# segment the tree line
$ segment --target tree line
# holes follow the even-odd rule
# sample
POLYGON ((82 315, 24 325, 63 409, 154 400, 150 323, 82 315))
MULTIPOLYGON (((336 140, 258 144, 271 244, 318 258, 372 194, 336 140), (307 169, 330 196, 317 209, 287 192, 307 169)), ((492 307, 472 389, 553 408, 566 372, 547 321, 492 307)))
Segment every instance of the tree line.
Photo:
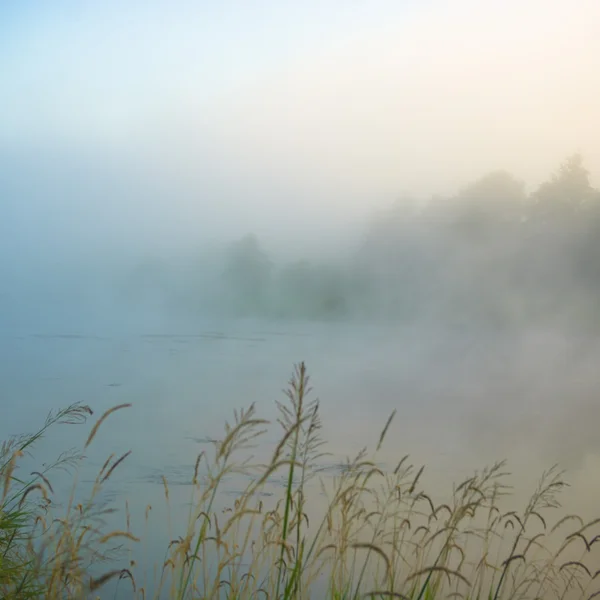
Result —
POLYGON ((209 295, 199 290, 199 296, 212 298, 212 307, 236 316, 328 319, 349 318, 412 320, 426 317, 460 324, 483 322, 499 325, 558 317, 588 324, 596 323, 600 304, 600 191, 592 186, 581 155, 569 156, 550 178, 528 195, 524 183, 506 171, 494 171, 467 185, 453 196, 432 198, 424 204, 404 197, 371 218, 355 248, 344 262, 331 263, 300 260, 283 265, 267 252, 255 235, 249 234, 228 246, 217 276, 203 285, 211 288, 209 295))

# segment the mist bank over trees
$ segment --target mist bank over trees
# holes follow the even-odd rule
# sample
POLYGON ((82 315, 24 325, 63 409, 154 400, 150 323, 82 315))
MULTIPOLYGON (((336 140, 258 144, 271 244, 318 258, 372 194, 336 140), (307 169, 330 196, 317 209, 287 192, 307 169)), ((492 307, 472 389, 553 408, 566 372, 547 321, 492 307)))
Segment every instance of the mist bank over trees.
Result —
MULTIPOLYGON (((373 215, 351 251, 333 258, 281 260, 252 232, 220 251, 178 263, 178 267, 159 258, 147 259, 129 272, 119 286, 119 297, 130 306, 150 306, 183 314, 218 314, 223 316, 310 319, 439 320, 453 324, 484 323, 501 326, 558 318, 593 327, 600 313, 600 192, 592 187, 581 155, 574 155, 565 160, 550 178, 528 195, 523 182, 503 170, 489 173, 448 197, 435 197, 424 203, 406 197, 373 215)), ((307 234, 307 246, 313 242, 307 234)))

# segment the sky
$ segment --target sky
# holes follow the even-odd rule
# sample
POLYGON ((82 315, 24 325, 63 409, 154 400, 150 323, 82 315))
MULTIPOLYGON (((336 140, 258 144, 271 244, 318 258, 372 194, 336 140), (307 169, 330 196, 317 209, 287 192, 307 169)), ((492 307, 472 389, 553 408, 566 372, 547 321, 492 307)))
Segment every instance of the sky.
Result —
POLYGON ((105 240, 107 235, 167 244, 202 231, 204 236, 237 235, 250 228, 262 235, 278 229, 285 235, 311 227, 315 236, 328 232, 333 221, 356 226, 370 211, 403 195, 449 194, 492 169, 507 169, 535 188, 571 152, 581 152, 597 186, 600 180, 600 4, 595 0, 508 0, 501 2, 466 0, 422 0, 186 1, 130 0, 37 2, 9 0, 0 3, 0 72, 4 76, 0 98, 0 183, 7 186, 12 238, 20 236, 23 223, 35 239, 58 237, 80 243, 105 240))

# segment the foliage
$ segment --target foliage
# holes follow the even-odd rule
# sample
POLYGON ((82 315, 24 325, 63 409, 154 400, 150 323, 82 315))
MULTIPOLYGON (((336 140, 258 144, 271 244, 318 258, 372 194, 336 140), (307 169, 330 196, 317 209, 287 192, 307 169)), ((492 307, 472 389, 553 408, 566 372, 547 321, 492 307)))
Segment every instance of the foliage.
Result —
POLYGON ((554 219, 563 217, 579 210, 588 202, 597 198, 598 192, 591 187, 589 180, 589 172, 584 168, 582 156, 576 153, 566 159, 549 181, 544 182, 533 194, 537 216, 546 219, 554 219))
POLYGON ((273 277, 268 281, 260 265, 268 263, 266 257, 258 252, 258 243, 255 239, 242 254, 255 266, 242 268, 231 278, 238 281, 238 297, 250 313, 303 318, 326 318, 354 315, 412 320, 422 318, 434 318, 457 323, 474 323, 502 326, 546 319, 560 318, 586 326, 595 320, 598 308, 596 291, 600 288, 600 273, 597 260, 600 231, 600 192, 592 187, 581 157, 576 154, 566 160, 552 177, 527 197, 523 183, 505 171, 495 171, 466 186, 452 198, 436 198, 423 207, 406 198, 373 217, 358 251, 347 266, 313 265, 304 260, 272 269, 273 277), (261 289, 263 294, 261 302, 252 301, 261 289), (254 288, 246 282, 251 273, 254 288))
MULTIPOLYGON (((445 502, 437 503, 421 487, 423 468, 415 469, 406 456, 390 467, 381 462, 381 451, 388 438, 395 414, 390 415, 371 453, 365 448, 336 468, 334 477, 326 477, 323 470, 326 461, 317 400, 310 400, 310 382, 304 363, 297 366, 282 401, 278 402, 280 436, 265 464, 256 463, 248 451, 264 438, 270 424, 257 416, 254 406, 236 412, 211 454, 201 453, 195 461, 187 529, 169 543, 163 564, 157 566, 155 579, 140 586, 139 566, 134 560, 123 565, 115 555, 104 572, 93 576, 89 561, 107 556, 104 549, 109 541, 122 540, 138 544, 127 514, 127 530, 101 533, 102 525, 94 516, 94 498, 116 468, 121 468, 127 454, 116 460, 110 456, 96 478, 90 503, 67 509, 67 515, 54 526, 36 528, 39 517, 34 508, 24 513, 23 508, 36 489, 47 499, 53 491, 47 478, 23 488, 13 473, 18 454, 5 455, 2 470, 5 487, 1 540, 0 589, 4 598, 78 598, 104 591, 109 584, 127 579, 133 598, 296 599, 313 597, 342 598, 408 598, 416 600, 450 597, 476 599, 592 598, 598 592, 595 574, 599 519, 588 522, 559 510, 558 494, 567 485, 555 467, 545 472, 522 511, 505 509, 509 492, 503 461, 476 473, 455 487, 445 502), (224 481, 232 475, 247 483, 228 510, 217 510, 217 500, 224 481), (281 480, 280 496, 269 502, 263 491, 274 480, 281 480), (326 503, 320 508, 312 503, 319 490, 326 503)), ((89 446, 108 417, 124 405, 108 410, 94 425, 85 446, 89 446)), ((169 497, 168 481, 163 478, 166 501, 169 497)), ((85 415, 83 407, 76 407, 77 419, 85 415)))
POLYGON ((343 315, 346 309, 345 287, 346 283, 343 270, 327 266, 315 266, 306 261, 299 261, 286 266, 280 270, 277 282, 279 293, 277 304, 277 311, 280 316, 317 318, 324 317, 333 317, 343 315))
POLYGON ((255 235, 248 235, 235 243, 228 249, 224 273, 225 287, 228 294, 228 299, 234 311, 244 316, 248 314, 253 315, 262 313, 266 310, 272 274, 272 264, 255 235))
POLYGON ((475 241, 482 242, 491 235, 506 235, 506 228, 518 223, 524 211, 526 199, 523 182, 517 180, 511 175, 504 171, 494 171, 466 187, 451 201, 450 208, 454 225, 462 236, 475 241))
MULTIPOLYGON (((118 554, 118 547, 111 547, 116 535, 105 536, 101 530, 106 516, 110 511, 97 500, 100 488, 123 458, 113 462, 113 457, 109 457, 97 479, 88 498, 78 504, 74 502, 77 480, 77 469, 84 457, 83 452, 72 450, 63 453, 54 461, 25 477, 19 476, 19 463, 54 426, 83 424, 93 412, 87 405, 75 404, 48 416, 43 426, 33 434, 12 437, 3 443, 0 452, 0 481, 3 489, 0 498, 0 597, 6 600, 33 598, 79 598, 94 584, 90 576, 94 565, 114 559, 118 554), (62 507, 52 500, 54 492, 50 479, 52 474, 60 470, 74 474, 73 490, 64 515, 54 516, 62 507)), ((96 429, 92 429, 86 448, 94 437, 96 429)))
POLYGON ((506 172, 493 172, 466 187, 453 198, 435 200, 418 213, 393 219, 386 216, 384 229, 373 230, 362 252, 361 261, 364 270, 375 274, 373 308, 377 308, 378 297, 394 298, 398 310, 389 313, 403 319, 434 315, 446 321, 518 326, 531 321, 559 318, 588 327, 595 319, 598 309, 596 290, 600 284, 600 273, 593 257, 597 256, 600 230, 600 192, 592 188, 580 156, 574 156, 565 161, 556 174, 527 197, 521 183, 506 172), (407 294, 418 309, 407 312, 403 301, 407 294))
POLYGON ((353 253, 336 262, 298 260, 284 263, 269 255, 255 235, 248 235, 227 247, 219 279, 212 276, 206 264, 166 278, 168 267, 142 265, 128 284, 138 292, 137 303, 154 298, 163 308, 199 314, 216 310, 229 316, 313 319, 355 318, 411 320, 436 318, 448 323, 502 326, 563 318, 575 326, 589 327, 597 322, 600 269, 597 259, 600 236, 600 191, 593 188, 580 154, 567 158, 550 178, 528 195, 521 180, 502 170, 492 171, 448 197, 435 197, 424 203, 406 197, 373 215, 353 253))

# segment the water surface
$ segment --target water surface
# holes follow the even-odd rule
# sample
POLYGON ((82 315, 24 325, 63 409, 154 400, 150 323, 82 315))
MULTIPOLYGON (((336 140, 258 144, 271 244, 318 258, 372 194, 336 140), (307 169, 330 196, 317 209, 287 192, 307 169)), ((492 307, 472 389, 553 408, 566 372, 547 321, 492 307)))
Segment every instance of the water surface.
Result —
MULTIPOLYGON (((600 441, 595 429, 600 420, 600 404, 597 397, 599 347, 595 339, 563 330, 488 331, 413 325, 236 320, 187 323, 130 323, 125 327, 43 327, 6 331, 0 341, 0 378, 4 417, 0 424, 0 437, 32 430, 42 423, 48 411, 82 401, 95 409, 94 419, 109 407, 126 402, 134 406, 110 416, 87 453, 80 481, 89 484, 109 453, 121 454, 132 449, 132 454, 111 479, 105 497, 123 508, 126 498, 134 515, 134 526, 141 526, 145 506, 151 504, 158 523, 166 524, 162 475, 172 488, 170 512, 174 529, 181 525, 195 459, 200 450, 210 450, 210 440, 221 437, 225 421, 233 419, 233 411, 255 403, 259 416, 276 421, 276 405, 297 361, 306 360, 315 397, 319 397, 329 457, 323 460, 325 478, 335 465, 364 446, 374 447, 390 412, 398 410, 380 461, 391 465, 407 452, 415 463, 427 465, 424 483, 433 496, 445 497, 455 482, 497 459, 507 458, 524 495, 530 494, 542 469, 558 462, 568 468, 572 488, 564 497, 569 509, 583 513, 597 507, 600 441)), ((56 428, 40 445, 31 463, 44 462, 69 446, 81 446, 90 428, 77 426, 56 428)), ((160 527, 146 539, 144 553, 158 561, 163 555, 166 532, 160 527)), ((266 459, 276 443, 279 430, 274 425, 255 452, 266 459)), ((226 480, 221 503, 230 502, 243 482, 226 480)), ((284 481, 275 477, 265 493, 280 493, 284 481)))

